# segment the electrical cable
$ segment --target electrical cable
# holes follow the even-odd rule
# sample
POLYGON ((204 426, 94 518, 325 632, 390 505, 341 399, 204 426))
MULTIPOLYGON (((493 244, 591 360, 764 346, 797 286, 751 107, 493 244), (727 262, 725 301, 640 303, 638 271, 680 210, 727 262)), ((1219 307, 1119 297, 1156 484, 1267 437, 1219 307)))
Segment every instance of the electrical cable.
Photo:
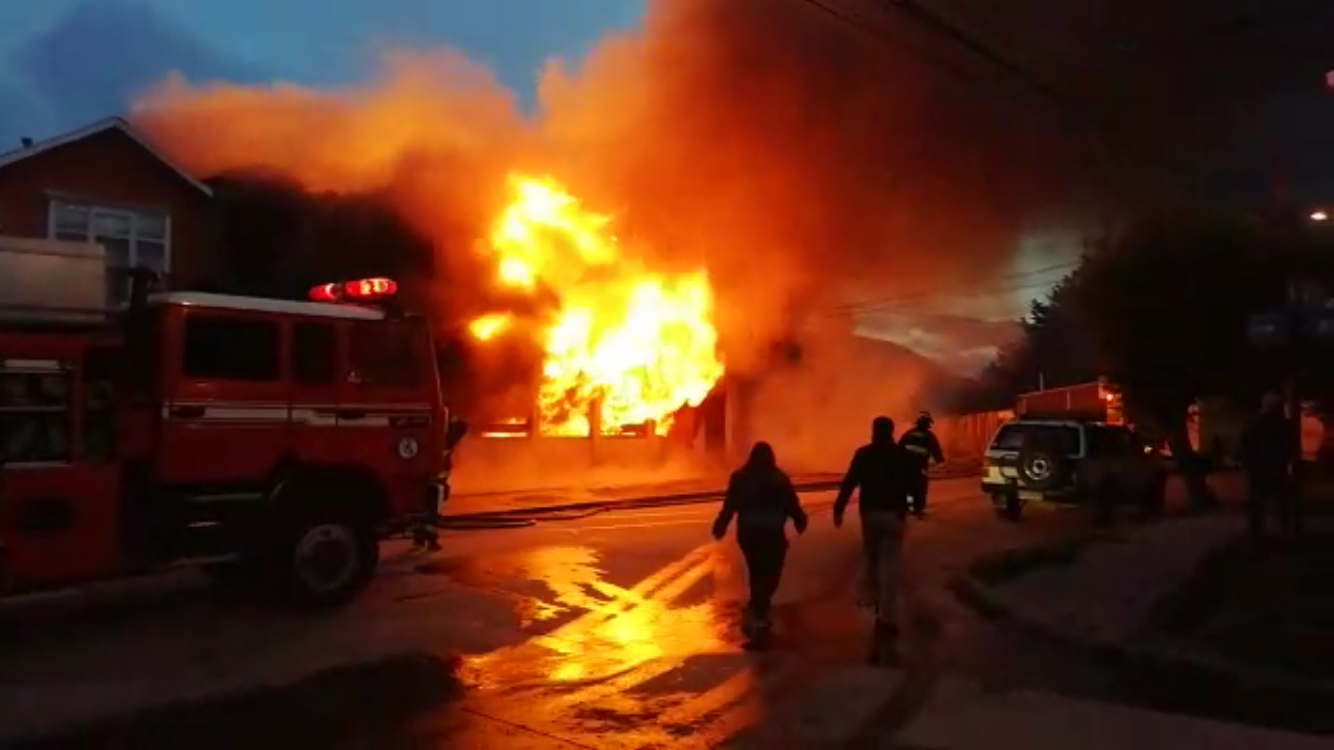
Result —
MULTIPOLYGON (((963 281, 959 283, 938 291, 894 295, 867 299, 852 303, 832 306, 820 312, 835 315, 861 312, 870 309, 876 309, 888 304, 896 305, 930 300, 934 298, 952 298, 974 296, 975 284, 963 281), (958 292, 949 291, 957 288, 958 292)), ((1015 273, 986 281, 1017 281, 1059 272, 1068 273, 1080 265, 1080 261, 1069 261, 1015 273)), ((1045 280, 1034 285, 1038 287, 1050 285, 1053 280, 1045 280)), ((1012 291, 1019 291, 1027 287, 1013 287, 1012 291)))

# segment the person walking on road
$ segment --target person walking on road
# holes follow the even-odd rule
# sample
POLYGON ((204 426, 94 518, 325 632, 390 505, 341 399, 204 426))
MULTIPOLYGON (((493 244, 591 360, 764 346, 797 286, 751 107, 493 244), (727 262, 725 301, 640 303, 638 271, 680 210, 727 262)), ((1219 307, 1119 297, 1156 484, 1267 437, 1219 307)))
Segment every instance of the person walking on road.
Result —
POLYGON ((723 538, 733 517, 737 518, 737 541, 746 563, 750 597, 743 618, 743 632, 752 646, 761 647, 766 644, 771 628, 770 610, 773 597, 779 585, 787 552, 786 524, 790 519, 799 534, 804 533, 808 520, 789 477, 778 466, 773 448, 767 442, 757 442, 746 463, 731 476, 722 508, 711 529, 716 540, 723 538))
POLYGON ((932 431, 934 421, 931 415, 924 411, 918 417, 913 428, 904 433, 900 439, 899 444, 906 452, 917 470, 910 491, 913 514, 919 518, 925 517, 929 484, 928 469, 932 463, 939 464, 944 462, 943 452, 939 441, 932 431))
POLYGON ((1283 400, 1279 394, 1269 391, 1262 398, 1260 411, 1243 430, 1241 445, 1242 462, 1247 476, 1247 508, 1250 537, 1255 542, 1260 542, 1264 535, 1267 517, 1272 513, 1276 516, 1283 531, 1292 532, 1295 517, 1292 476, 1294 462, 1300 459, 1291 422, 1284 412, 1283 400))
POLYGON ((900 561, 908 510, 908 497, 916 470, 912 461, 894 440, 894 423, 889 417, 881 416, 872 421, 872 441, 855 452, 838 494, 833 511, 834 525, 841 528, 846 509, 854 491, 858 492, 863 539, 865 593, 876 614, 870 659, 873 664, 882 664, 892 660, 898 634, 897 608, 900 561))

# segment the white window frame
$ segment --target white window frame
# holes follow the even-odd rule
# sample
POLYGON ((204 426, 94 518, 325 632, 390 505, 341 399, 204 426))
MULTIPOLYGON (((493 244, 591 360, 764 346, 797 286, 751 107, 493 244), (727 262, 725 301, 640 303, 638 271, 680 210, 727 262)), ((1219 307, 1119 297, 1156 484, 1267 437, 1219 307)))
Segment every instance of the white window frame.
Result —
MULTIPOLYGON (((47 238, 57 240, 57 217, 59 206, 64 205, 82 208, 89 211, 88 229, 85 241, 91 243, 97 242, 96 237, 93 233, 93 214, 101 214, 129 220, 130 232, 128 239, 130 249, 127 268, 135 268, 138 264, 138 231, 139 217, 146 213, 160 213, 164 221, 162 268, 152 269, 168 275, 172 267, 173 245, 172 217, 169 212, 146 208, 137 210, 130 208, 117 208, 90 201, 84 201, 53 196, 48 199, 47 224, 47 238)), ((144 238, 148 242, 157 242, 155 238, 144 238)), ((112 266, 109 262, 109 267, 118 268, 123 267, 118 265, 112 266)))

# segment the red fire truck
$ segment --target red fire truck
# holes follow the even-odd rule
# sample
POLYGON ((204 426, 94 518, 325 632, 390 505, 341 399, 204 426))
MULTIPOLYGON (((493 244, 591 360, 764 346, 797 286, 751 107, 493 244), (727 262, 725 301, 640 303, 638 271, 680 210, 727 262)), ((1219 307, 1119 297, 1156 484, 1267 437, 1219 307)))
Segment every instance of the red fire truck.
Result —
POLYGON ((1017 397, 1015 412, 1020 418, 1035 418, 1057 416, 1068 418, 1079 418, 1111 424, 1125 424, 1119 395, 1102 380, 1098 380, 1079 384, 1024 393, 1017 397))
MULTIPOLYGON (((259 584, 295 604, 319 607, 348 603, 367 585, 377 565, 379 541, 428 521, 447 496, 449 455, 465 427, 450 418, 440 393, 430 329, 421 318, 395 313, 387 303, 396 285, 384 279, 325 285, 311 294, 317 301, 294 301, 188 292, 150 293, 149 275, 134 273, 127 304, 107 314, 85 305, 0 304, 0 595, 20 594, 185 565, 200 567, 217 577, 259 584)), ((77 282, 102 263, 69 266, 61 289, 98 287, 77 282)), ((23 259, 0 246, 0 270, 23 259)), ((50 251, 43 249, 40 262, 51 268, 50 251)), ((26 303, 41 302, 29 291, 26 303)))

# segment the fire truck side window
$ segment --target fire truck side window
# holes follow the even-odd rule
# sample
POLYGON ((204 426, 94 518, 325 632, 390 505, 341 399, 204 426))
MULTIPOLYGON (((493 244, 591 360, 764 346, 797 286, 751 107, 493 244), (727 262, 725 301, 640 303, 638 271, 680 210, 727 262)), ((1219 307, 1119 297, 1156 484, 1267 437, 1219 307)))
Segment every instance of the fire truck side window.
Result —
POLYGON ((293 325, 291 348, 291 370, 296 383, 303 385, 330 385, 335 383, 337 378, 337 332, 334 326, 327 323, 298 322, 293 325))
POLYGON ((186 316, 184 324, 183 373, 187 378, 206 381, 215 380, 247 382, 277 381, 281 375, 280 328, 276 321, 227 316, 210 313, 193 313, 186 316))
POLYGON ((69 368, 63 365, 57 368, 16 369, 0 371, 0 462, 8 464, 66 462, 71 459, 71 423, 70 416, 71 374, 69 368))
POLYGON ((412 388, 421 385, 422 370, 417 342, 417 330, 407 322, 358 322, 353 325, 350 340, 350 367, 365 385, 399 388, 412 388))

